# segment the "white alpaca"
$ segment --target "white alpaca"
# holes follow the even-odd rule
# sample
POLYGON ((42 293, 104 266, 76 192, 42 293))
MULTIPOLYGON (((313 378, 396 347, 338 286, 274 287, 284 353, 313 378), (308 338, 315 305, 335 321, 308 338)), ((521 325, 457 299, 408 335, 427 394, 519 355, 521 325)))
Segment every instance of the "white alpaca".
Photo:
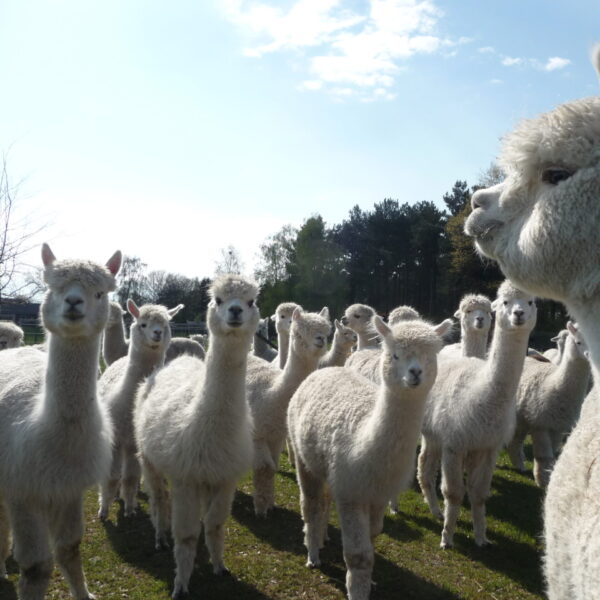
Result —
POLYGON ((551 341, 556 343, 556 348, 551 348, 543 352, 543 356, 549 359, 553 364, 559 364, 562 358, 564 350, 566 340, 568 333, 568 329, 564 329, 560 331, 555 337, 551 338, 551 341))
POLYGON ((17 348, 23 345, 24 333, 21 327, 10 321, 0 321, 0 350, 17 348))
MULTIPOLYGON (((47 337, 48 353, 29 348, 0 352, 0 493, 7 507, 14 541, 14 556, 20 567, 19 596, 22 600, 42 600, 53 569, 52 551, 69 585, 72 596, 78 600, 91 598, 83 574, 79 548, 83 532, 83 491, 97 483, 108 473, 111 457, 111 426, 106 412, 97 400, 96 384, 101 337, 108 315, 108 292, 115 290, 115 276, 121 264, 121 253, 116 251, 105 267, 88 261, 76 260, 57 261, 45 243, 42 248, 43 276, 48 288, 40 312, 47 337)), ((7 557, 8 546, 0 542, 0 563, 7 557)))
POLYGON ((389 313, 388 318, 388 323, 391 327, 401 321, 408 320, 414 320, 421 319, 421 315, 413 307, 405 305, 403 305, 395 308, 389 313))
POLYGON ((341 320, 343 324, 349 327, 357 333, 358 338, 357 351, 369 348, 379 348, 379 343, 377 335, 372 323, 372 320, 376 313, 372 307, 361 304, 353 304, 347 308, 341 320))
POLYGON ((277 357, 278 354, 276 350, 269 345, 268 327, 269 323, 268 317, 260 320, 257 330, 254 337, 253 346, 253 354, 269 362, 274 361, 277 357))
POLYGON ((279 459, 287 433, 286 424, 286 416, 288 404, 293 394, 304 379, 318 367, 319 361, 326 352, 326 342, 331 328, 326 307, 319 313, 306 313, 298 306, 293 313, 288 357, 283 371, 257 357, 251 357, 248 364, 247 377, 247 397, 254 424, 253 434, 254 452, 253 472, 254 492, 254 507, 257 515, 265 516, 268 510, 274 507, 274 478, 278 467, 279 459))
POLYGON ((352 347, 356 345, 358 338, 357 334, 350 328, 343 325, 336 319, 334 322, 334 335, 331 347, 327 353, 319 360, 319 368, 335 366, 343 366, 351 353, 352 347))
POLYGON ((102 353, 105 364, 108 366, 117 360, 127 355, 129 347, 129 343, 126 338, 125 325, 123 319, 125 313, 118 302, 111 301, 109 305, 109 316, 103 338, 102 353))
POLYGON ((299 305, 292 302, 288 302, 279 304, 273 317, 278 337, 278 359, 277 361, 280 369, 284 369, 288 354, 290 329, 291 325, 292 315, 294 311, 299 305))
POLYGON ((491 324, 491 302, 486 296, 482 295, 467 294, 461 299, 458 310, 454 314, 455 318, 459 319, 461 328, 461 342, 444 347, 440 353, 439 360, 461 356, 485 358, 487 351, 489 332, 491 324))
POLYGON ((187 593, 189 579, 193 568, 198 538, 204 525, 206 542, 215 574, 226 572, 223 560, 225 521, 230 513, 237 481, 250 468, 252 459, 251 423, 245 390, 246 365, 251 343, 259 318, 259 312, 255 302, 258 291, 256 284, 238 275, 223 275, 215 280, 210 289, 211 300, 207 312, 207 323, 210 334, 210 344, 204 361, 190 356, 179 357, 147 380, 138 392, 134 417, 135 433, 145 481, 150 495, 151 516, 155 531, 157 548, 166 543, 169 507, 165 478, 171 485, 172 529, 176 570, 173 597, 178 599, 187 593))
POLYGON ((208 334, 193 334, 195 335, 190 335, 190 339, 197 342, 203 347, 205 351, 208 347, 208 334))
POLYGON ((463 472, 467 472, 467 492, 470 500, 476 545, 486 545, 485 501, 489 494, 493 473, 500 448, 512 438, 515 421, 515 397, 524 362, 528 339, 536 320, 536 309, 533 297, 513 287, 507 280, 500 287, 492 308, 496 314, 496 327, 487 359, 464 357, 446 360, 439 363, 438 376, 427 403, 422 431, 423 437, 418 466, 418 478, 425 499, 434 515, 441 518, 436 492, 436 477, 441 459, 442 475, 442 491, 445 503, 441 548, 451 547, 456 524, 465 489, 463 472))
POLYGON ((533 443, 534 471, 535 482, 541 487, 546 487, 555 461, 555 453, 560 445, 563 435, 569 433, 579 418, 581 407, 589 388, 590 370, 589 362, 586 357, 587 347, 580 331, 569 320, 567 327, 569 334, 566 339, 563 358, 558 365, 529 360, 526 361, 517 394, 517 424, 514 436, 508 447, 509 455, 514 466, 524 471, 523 441, 529 432, 533 443))
POLYGON ((136 391, 141 382, 164 364, 166 351, 171 339, 170 320, 184 305, 180 305, 170 310, 158 305, 146 305, 139 308, 130 298, 127 303, 128 310, 134 320, 130 332, 130 341, 128 355, 119 359, 105 370, 98 383, 98 393, 112 420, 113 426, 113 454, 110 475, 102 481, 99 499, 99 518, 103 520, 108 516, 109 504, 115 499, 120 483, 125 516, 133 516, 136 506, 136 498, 140 477, 140 470, 133 430, 133 410, 136 391))
POLYGON ((288 427, 295 453, 301 494, 301 506, 308 557, 307 567, 320 565, 319 550, 325 541, 331 494, 336 503, 341 527, 344 558, 347 567, 346 586, 350 600, 365 600, 369 597, 374 556, 373 540, 382 530, 384 513, 388 500, 396 490, 399 481, 409 481, 413 475, 416 445, 418 441, 425 400, 436 376, 436 355, 442 344, 438 334, 423 321, 405 321, 390 329, 379 317, 374 317, 374 327, 382 339, 383 350, 380 356, 381 384, 377 385, 344 366, 319 370, 308 377, 294 394, 288 410, 288 427))
POLYGON ((181 337, 172 338, 166 351, 165 360, 165 364, 169 363, 177 357, 184 355, 194 356, 202 360, 205 360, 205 349, 201 344, 191 338, 181 337))
MULTIPOLYGON (((600 215, 600 95, 570 102, 536 118, 523 123, 505 139, 501 163, 508 176, 506 183, 475 193, 472 199, 473 211, 465 225, 466 232, 475 238, 478 250, 498 261, 504 273, 519 286, 535 294, 562 302, 577 322, 589 347, 594 379, 597 384, 600 374, 600 248, 598 233, 600 215)), ((544 567, 550 600, 597 600, 600 587, 600 421, 600 413, 588 411, 570 435, 552 473, 545 498, 545 554, 544 567)), ((595 48, 594 61, 600 74, 600 45, 595 48)), ((591 393, 598 395, 597 385, 591 393)))

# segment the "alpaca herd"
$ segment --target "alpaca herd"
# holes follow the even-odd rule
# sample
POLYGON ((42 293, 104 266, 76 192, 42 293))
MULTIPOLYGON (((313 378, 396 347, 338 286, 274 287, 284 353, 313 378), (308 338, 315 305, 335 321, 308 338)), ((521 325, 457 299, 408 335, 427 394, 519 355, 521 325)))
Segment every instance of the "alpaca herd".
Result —
MULTIPOLYGON (((485 506, 499 452, 506 446, 515 468, 523 469, 523 440, 532 435, 535 483, 545 488, 543 565, 549 600, 594 600, 600 591, 600 417, 597 388, 589 386, 600 376, 600 250, 596 235, 600 216, 600 96, 571 102, 522 124, 504 140, 501 163, 508 177, 502 184, 475 192, 465 230, 479 253, 497 261, 506 277, 493 301, 476 293, 464 296, 454 316, 460 321, 461 342, 443 347, 452 320, 430 325, 413 307, 401 306, 390 312, 387 325, 371 306, 353 303, 332 325, 327 307, 315 314, 290 301, 278 306, 274 316, 278 353, 268 343, 268 321, 260 321, 257 284, 242 275, 221 275, 212 282, 207 313, 208 339, 171 339, 170 321, 182 307, 126 304, 133 321, 127 340, 121 305, 109 301, 122 260, 119 250, 103 265, 84 260, 57 260, 47 244, 42 247, 43 276, 47 289, 40 311, 47 339, 43 348, 23 345, 23 332, 11 324, 0 324, 0 577, 6 577, 5 562, 11 552, 21 569, 17 592, 22 600, 43 600, 56 560, 76 600, 91 599, 82 569, 83 493, 90 486, 99 488, 99 519, 107 519, 110 504, 120 495, 126 516, 134 515, 141 478, 147 491, 157 550, 172 544, 175 562, 174 599, 187 596, 202 528, 214 574, 224 574, 225 523, 230 514, 237 485, 244 474, 253 471, 255 518, 267 518, 275 503, 275 477, 286 438, 298 480, 308 567, 319 568, 332 500, 339 515, 348 599, 367 600, 371 592, 375 537, 382 531, 387 504, 417 479, 431 514, 442 521, 440 547, 452 548, 458 515, 466 491, 470 502, 476 546, 487 546, 485 506), (529 336, 536 323, 536 296, 564 302, 572 319, 555 339, 559 347, 540 362, 528 357, 529 336), (437 477, 440 470, 443 511, 438 502, 437 477), (100 354, 107 366, 98 380, 100 354), (492 313, 495 325, 489 341, 492 313)), ((600 74, 600 46, 593 59, 600 74)))

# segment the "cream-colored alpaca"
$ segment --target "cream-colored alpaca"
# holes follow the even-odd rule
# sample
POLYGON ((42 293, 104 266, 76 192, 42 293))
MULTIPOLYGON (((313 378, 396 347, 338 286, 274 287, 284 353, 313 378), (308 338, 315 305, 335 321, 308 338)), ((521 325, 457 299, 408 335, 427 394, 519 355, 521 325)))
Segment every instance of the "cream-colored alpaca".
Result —
POLYGON ((17 348, 23 345, 24 333, 21 327, 10 321, 0 321, 0 350, 17 348))
POLYGON ((131 298, 127 302, 127 307, 134 320, 130 332, 130 339, 128 355, 117 360, 105 370, 98 383, 99 396, 109 412, 113 425, 113 455, 110 475, 101 484, 98 517, 103 520, 108 516, 109 505, 115 498, 120 484, 125 516, 133 515, 137 504, 136 497, 141 473, 133 431, 133 410, 136 391, 141 382, 164 364, 166 351, 171 341, 170 320, 183 308, 182 304, 170 310, 158 305, 145 305, 139 308, 131 298))
POLYGON ((395 308, 389 313, 388 318, 388 324, 392 326, 402 321, 409 320, 414 320, 421 319, 421 316, 418 311, 412 307, 407 305, 402 305, 395 308))
POLYGON ((343 366, 350 354, 353 346, 357 344, 358 338, 357 334, 350 328, 343 325, 336 319, 334 322, 335 331, 331 347, 327 353, 323 356, 319 362, 319 368, 323 368, 333 366, 343 366))
MULTIPOLYGON (((504 273, 520 287, 538 295, 564 303, 577 322, 589 347, 593 376, 597 385, 600 371, 600 241, 598 234, 600 219, 600 95, 570 102, 536 118, 524 122, 505 139, 501 163, 508 177, 504 184, 476 192, 472 198, 473 211, 465 224, 467 234, 475 237, 477 248, 485 255, 498 261, 504 273)), ((545 498, 545 549, 544 569, 549 600, 597 600, 600 587, 600 420, 599 411, 586 411, 586 418, 580 420, 567 441, 552 473, 545 498)), ((595 50, 594 61, 600 75, 600 44, 595 50)), ((598 385, 590 393, 598 395, 598 385)))
POLYGON ((119 303, 115 301, 111 301, 109 305, 109 316, 103 337, 102 352, 105 364, 108 366, 117 360, 127 355, 129 347, 129 341, 126 339, 125 326, 123 319, 124 312, 119 303))
POLYGON ((155 531, 157 548, 166 543, 169 509, 166 479, 171 485, 172 530, 176 568, 173 597, 178 598, 187 594, 189 580, 194 564, 198 539, 204 525, 205 539, 215 574, 227 572, 223 560, 225 521, 229 515, 238 479, 250 468, 252 459, 251 423, 245 389, 246 366, 253 336, 259 320, 259 312, 255 303, 258 289, 255 283, 238 275, 223 275, 215 280, 210 289, 211 300, 207 312, 207 324, 210 334, 210 344, 204 361, 190 356, 179 357, 148 379, 138 392, 134 417, 135 433, 145 481, 150 495, 151 516, 155 531))
POLYGON ((287 360, 289 344, 289 338, 293 312, 299 305, 292 302, 287 302, 279 304, 273 317, 278 337, 278 352, 277 363, 280 369, 283 369, 287 360))
MULTIPOLYGON (((97 400, 96 385, 101 338, 108 316, 108 292, 115 290, 115 276, 121 264, 121 252, 115 253, 105 267, 89 261, 75 260, 58 261, 45 243, 42 248, 43 276, 48 288, 40 309, 47 340, 47 353, 30 348, 0 351, 0 493, 7 507, 14 540, 14 556, 20 567, 19 596, 21 600, 43 600, 52 572, 54 555, 68 583, 73 598, 80 600, 92 598, 87 589, 82 568, 79 548, 83 532, 83 492, 106 476, 110 467, 112 438, 110 422, 105 410, 97 400)), ((2 561, 7 557, 7 543, 1 542, 2 561)))
POLYGON ((341 320, 344 325, 349 327, 356 332, 358 338, 357 351, 369 348, 379 348, 379 343, 377 335, 372 323, 372 320, 376 313, 372 307, 361 304, 353 304, 347 308, 341 320))
POLYGON ((328 311, 325 307, 319 314, 303 312, 298 306, 293 313, 288 357, 283 371, 257 357, 250 357, 247 373, 247 396, 254 424, 253 434, 254 452, 253 477, 254 487, 254 507, 257 515, 265 516, 268 510, 274 507, 274 478, 278 467, 279 459, 287 433, 286 418, 288 404, 293 394, 304 379, 318 367, 319 361, 326 352, 326 343, 331 327, 328 317, 328 311))
POLYGON ((350 600, 365 600, 369 597, 374 559, 373 540, 382 530, 384 513, 388 500, 396 490, 399 481, 408 481, 413 477, 416 445, 418 441, 425 400, 436 376, 436 355, 442 344, 440 337, 432 327, 421 321, 405 321, 390 329, 379 317, 374 317, 374 328, 382 339, 382 351, 380 355, 381 384, 377 385, 344 366, 317 370, 303 382, 292 398, 288 411, 288 429, 295 452, 301 495, 301 505, 308 556, 307 567, 320 565, 319 551, 325 540, 331 495, 335 499, 341 527, 344 558, 347 567, 346 586, 350 600))

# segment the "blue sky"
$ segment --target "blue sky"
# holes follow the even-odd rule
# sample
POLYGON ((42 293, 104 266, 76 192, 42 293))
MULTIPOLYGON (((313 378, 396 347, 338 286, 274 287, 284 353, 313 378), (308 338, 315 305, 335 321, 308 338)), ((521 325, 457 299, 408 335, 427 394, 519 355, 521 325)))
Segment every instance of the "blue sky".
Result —
MULTIPOLYGON (((500 1, 318 0, 187 0, 163 2, 143 0, 55 1, 4 0, 0 5, 0 71, 1 75, 0 148, 7 152, 12 179, 23 179, 18 208, 30 223, 50 222, 42 237, 50 241, 57 256, 78 256, 104 260, 119 246, 125 253, 140 256, 150 267, 200 276, 211 275, 221 247, 236 245, 251 272, 259 242, 288 222, 297 225, 313 213, 321 213, 328 223, 340 222, 355 203, 367 208, 388 196, 404 201, 436 200, 459 178, 473 183, 498 153, 499 138, 517 122, 570 99, 599 93, 598 81, 589 63, 590 48, 600 40, 600 8, 596 1, 504 0, 500 1)), ((37 249, 28 260, 38 265, 37 249)))

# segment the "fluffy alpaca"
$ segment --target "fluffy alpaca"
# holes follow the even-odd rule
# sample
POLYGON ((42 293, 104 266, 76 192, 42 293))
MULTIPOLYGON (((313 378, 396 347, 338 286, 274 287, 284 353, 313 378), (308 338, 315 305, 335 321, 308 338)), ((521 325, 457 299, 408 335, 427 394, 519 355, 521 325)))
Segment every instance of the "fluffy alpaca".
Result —
POLYGON ((334 322, 335 331, 331 347, 327 353, 319 360, 319 368, 335 366, 343 366, 350 354, 353 346, 357 343, 358 339, 357 334, 350 328, 343 325, 336 319, 334 322))
POLYGON ((260 320, 257 330, 254 337, 253 346, 253 354, 269 362, 274 361, 278 354, 269 344, 268 341, 269 336, 268 331, 269 320, 266 318, 260 320))
POLYGON ((283 371, 257 357, 251 357, 249 361, 246 381, 247 397, 254 424, 253 436, 254 450, 253 476, 254 488, 254 507, 257 515, 264 516, 274 505, 274 479, 283 445, 286 438, 286 411, 291 397, 303 380, 318 367, 319 361, 326 352, 326 342, 331 328, 326 307, 319 313, 306 313, 298 306, 293 313, 288 357, 283 371))
POLYGON ((391 327, 401 321, 408 320, 416 320, 421 318, 421 316, 412 306, 403 305, 395 308, 389 313, 388 318, 388 323, 391 327))
MULTIPOLYGON (((121 264, 121 252, 115 252, 105 267, 88 261, 76 260, 57 261, 47 244, 42 246, 43 274, 47 289, 40 311, 48 342, 47 354, 28 347, 0 353, 0 492, 7 508, 14 539, 14 556, 20 567, 19 596, 22 600, 43 599, 53 568, 52 546, 57 561, 69 585, 72 596, 78 600, 91 598, 83 574, 79 548, 83 532, 83 491, 97 483, 108 473, 111 457, 111 428, 108 416, 96 397, 96 384, 101 338, 108 316, 108 292, 115 290, 115 276, 121 264)), ((0 542, 1 560, 6 559, 7 545, 0 542)))
POLYGON ((543 352, 543 356, 549 359, 553 364, 559 364, 562 358, 564 350, 566 340, 568 333, 568 329, 564 329, 560 331, 555 337, 551 338, 551 341, 556 343, 556 348, 551 348, 543 352))
POLYGON ((118 302, 111 301, 109 305, 109 315, 103 338, 102 353, 105 364, 108 366, 117 360, 127 355, 129 348, 129 343, 126 337, 126 332, 123 317, 125 313, 118 302))
POLYGON ((461 357, 440 362, 438 376, 427 403, 422 431, 423 436, 418 465, 418 479, 425 499, 434 515, 441 518, 436 492, 436 479, 440 461, 442 469, 442 491, 445 503, 441 548, 452 547, 455 527, 464 494, 464 471, 467 471, 467 490, 471 506, 476 545, 481 546, 489 543, 485 534, 485 501, 489 494, 492 477, 500 447, 512 437, 515 421, 515 397, 524 362, 528 339, 536 320, 536 307, 532 296, 517 289, 506 280, 500 287, 492 308, 496 314, 496 327, 487 359, 461 357))
POLYGON ((563 435, 570 432, 579 417, 581 407, 589 387, 590 371, 589 362, 586 357, 587 347, 580 331, 569 320, 567 327, 569 334, 566 341, 562 360, 558 365, 529 360, 526 361, 517 394, 517 424, 514 436, 508 447, 509 455, 514 466, 524 471, 523 441, 529 432, 533 443, 534 471, 535 482, 541 487, 546 487, 555 461, 555 448, 560 445, 563 435))
POLYGON ((135 395, 139 384, 154 371, 164 365, 165 354, 171 340, 170 320, 184 305, 180 305, 170 310, 158 305, 146 305, 138 308, 133 299, 128 299, 127 307, 134 320, 130 332, 130 341, 128 355, 116 361, 105 370, 98 383, 98 393, 112 420, 113 426, 113 454, 110 475, 101 483, 98 517, 103 520, 107 518, 110 504, 116 496, 120 482, 125 516, 130 516, 134 514, 136 506, 136 495, 140 478, 140 467, 138 461, 133 429, 133 410, 135 395))
POLYGON ((145 481, 150 495, 151 516, 155 531, 157 548, 166 544, 169 507, 165 478, 171 483, 172 529, 176 570, 173 597, 178 598, 186 595, 195 557, 198 538, 204 525, 206 542, 215 574, 226 572, 223 560, 225 521, 230 513, 237 481, 251 467, 252 453, 251 424, 245 390, 245 381, 248 353, 260 316, 255 302, 258 290, 255 283, 239 275, 223 275, 215 280, 210 289, 211 300, 207 310, 207 324, 210 334, 210 344, 204 361, 190 356, 179 357, 148 380, 138 391, 134 416, 135 433, 145 481))
POLYGON ((275 320, 275 324, 278 337, 278 364, 280 369, 284 369, 288 354, 290 329, 291 325, 292 315, 294 311, 299 305, 292 302, 287 302, 279 304, 272 318, 275 320))
POLYGON ((24 333, 20 327, 14 323, 9 321, 0 321, 0 350, 17 348, 23 345, 24 333))
MULTIPOLYGON (((509 178, 505 183, 476 193, 472 198, 473 211, 465 225, 465 233, 474 237, 479 251, 498 262, 505 274, 519 286, 533 293, 564 303, 577 322, 588 344, 594 380, 600 376, 600 247, 598 241, 598 225, 600 218, 600 96, 595 96, 570 102, 536 118, 523 122, 504 142, 502 165, 509 178)), ((600 582, 600 415, 589 411, 579 422, 569 437, 552 473, 545 498, 545 554, 544 568, 549 600, 592 600, 597 598, 600 582)), ((600 75, 600 45, 595 48, 594 61, 600 75)), ((592 393, 598 395, 597 385, 592 393)))
POLYGON ((376 313, 372 307, 361 304, 353 304, 347 308, 341 320, 343 324, 349 327, 357 333, 358 338, 357 351, 369 348, 379 348, 379 343, 375 329, 373 327, 372 320, 376 313))
POLYGON ((166 352, 165 359, 165 364, 169 363, 176 358, 183 355, 187 355, 194 356, 203 360, 205 359, 205 348, 199 343, 189 338, 183 337, 172 337, 166 352))
POLYGON ((414 459, 426 397, 436 376, 436 355, 442 344, 438 333, 422 321, 405 321, 390 329, 379 317, 375 317, 373 326, 382 339, 383 350, 380 356, 381 384, 378 386, 345 367, 336 367, 320 370, 310 375, 293 395, 288 411, 288 427, 295 453, 301 494, 301 506, 308 557, 307 566, 311 567, 320 565, 319 552, 326 536, 330 493, 336 503, 341 527, 344 558, 347 567, 346 586, 350 600, 366 600, 369 596, 374 558, 373 540, 381 531, 387 501, 396 490, 398 481, 409 480, 414 471, 414 459))
POLYGON ((190 339, 199 343, 199 344, 204 348, 205 352, 208 346, 208 334, 193 334, 195 335, 190 335, 190 339))
POLYGON ((461 299, 458 310, 454 314, 455 318, 459 319, 461 328, 461 342, 444 347, 440 353, 439 360, 461 356, 481 358, 485 358, 487 351, 488 340, 491 323, 491 301, 484 295, 467 294, 461 299))

